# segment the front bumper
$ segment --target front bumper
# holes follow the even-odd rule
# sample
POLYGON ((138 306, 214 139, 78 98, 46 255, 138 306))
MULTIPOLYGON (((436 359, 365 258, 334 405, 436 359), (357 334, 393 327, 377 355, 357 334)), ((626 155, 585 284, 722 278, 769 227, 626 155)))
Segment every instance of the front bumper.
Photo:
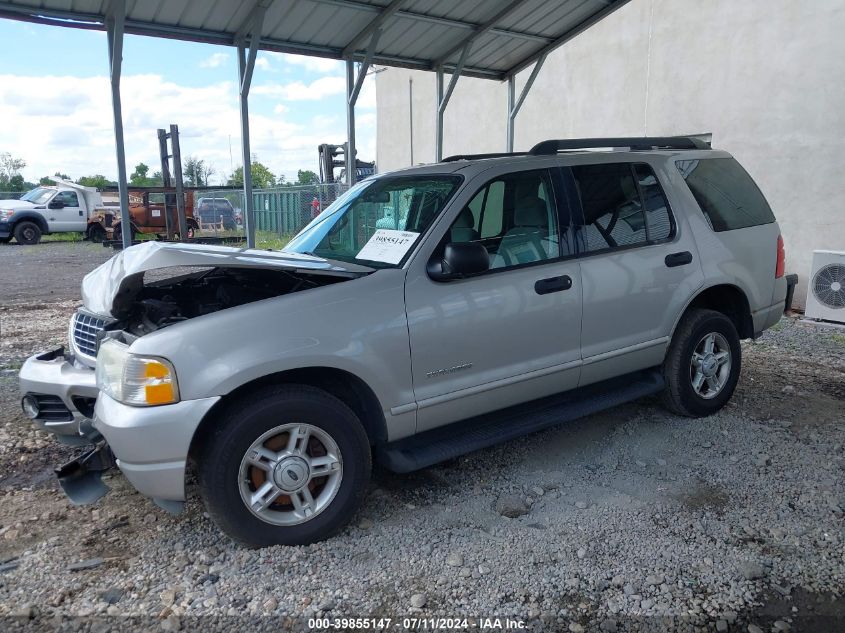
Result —
POLYGON ((0 221, 0 239, 5 239, 11 237, 13 229, 11 223, 4 221, 0 221))
POLYGON ((89 408, 91 403, 98 395, 94 370, 77 362, 71 357, 65 355, 63 347, 52 351, 35 355, 26 360, 19 373, 19 385, 22 396, 52 396, 59 399, 67 409, 67 415, 61 415, 62 412, 53 411, 51 415, 42 415, 32 421, 43 430, 56 434, 57 438, 68 443, 80 444, 88 442, 80 433, 80 426, 89 422, 91 412, 89 408))
POLYGON ((125 476, 138 491, 158 502, 185 501, 185 471, 191 441, 198 426, 210 409, 220 400, 219 396, 194 400, 186 400, 175 404, 150 407, 135 407, 122 404, 102 393, 96 403, 93 426, 104 437, 115 457, 118 466, 125 476))

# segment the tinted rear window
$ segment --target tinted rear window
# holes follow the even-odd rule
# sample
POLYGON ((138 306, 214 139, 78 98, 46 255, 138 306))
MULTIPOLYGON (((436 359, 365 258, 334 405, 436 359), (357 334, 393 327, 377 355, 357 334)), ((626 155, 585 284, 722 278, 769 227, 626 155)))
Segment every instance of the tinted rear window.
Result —
POLYGON ((715 231, 727 231, 775 222, 774 215, 761 192, 747 172, 732 158, 712 158, 708 159, 682 160, 675 163, 685 179, 693 195, 715 231))

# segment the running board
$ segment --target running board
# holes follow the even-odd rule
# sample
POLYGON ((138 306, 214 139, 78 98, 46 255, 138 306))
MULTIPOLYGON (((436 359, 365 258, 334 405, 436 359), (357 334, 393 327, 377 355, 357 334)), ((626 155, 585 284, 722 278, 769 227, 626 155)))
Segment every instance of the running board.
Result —
POLYGON ((450 424, 384 445, 377 449, 377 460, 389 470, 399 473, 411 472, 477 450, 485 448, 576 419, 661 391, 664 387, 664 379, 658 368, 623 376, 488 414, 450 424))

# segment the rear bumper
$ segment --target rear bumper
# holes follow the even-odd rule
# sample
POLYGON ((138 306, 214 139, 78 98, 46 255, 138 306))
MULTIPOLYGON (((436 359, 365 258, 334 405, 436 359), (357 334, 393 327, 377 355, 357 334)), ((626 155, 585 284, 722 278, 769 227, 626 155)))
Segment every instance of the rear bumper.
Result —
POLYGON ((187 400, 175 404, 152 407, 135 407, 122 404, 103 394, 97 400, 93 426, 104 437, 115 457, 117 465, 126 477, 139 492, 158 501, 183 501, 185 497, 185 471, 191 441, 198 426, 213 405, 220 400, 219 396, 194 400, 187 400))
POLYGON ((22 396, 53 396, 59 399, 67 409, 67 416, 62 416, 56 410, 50 415, 40 416, 33 420, 35 425, 60 437, 81 440, 80 424, 90 419, 90 411, 81 411, 78 405, 82 405, 82 399, 96 399, 98 395, 94 370, 77 362, 71 357, 65 355, 63 347, 52 351, 35 355, 26 360, 19 373, 19 387, 22 396))
POLYGON ((782 317, 784 312, 784 300, 777 303, 752 314, 754 326, 754 335, 756 339, 762 332, 778 323, 782 317))

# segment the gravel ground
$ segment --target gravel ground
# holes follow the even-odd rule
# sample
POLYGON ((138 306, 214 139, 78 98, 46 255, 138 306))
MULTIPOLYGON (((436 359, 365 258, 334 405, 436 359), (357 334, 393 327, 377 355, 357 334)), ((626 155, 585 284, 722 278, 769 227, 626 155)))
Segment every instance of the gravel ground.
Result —
POLYGON ((113 492, 93 507, 71 507, 55 485, 51 468, 75 454, 33 429, 19 412, 15 369, 28 353, 63 341, 75 297, 61 303, 0 308, 3 330, 0 340, 0 619, 0 629, 18 626, 93 630, 308 629, 306 617, 469 617, 510 617, 524 622, 527 629, 548 631, 703 630, 710 631, 845 630, 845 477, 845 333, 786 319, 755 343, 744 343, 744 370, 735 397, 720 414, 700 421, 670 415, 654 400, 646 399, 409 475, 376 472, 369 496, 352 525, 330 541, 306 547, 277 547, 258 551, 239 548, 219 533, 194 498, 180 517, 168 516, 132 490, 119 473, 106 479, 113 492))
POLYGON ((25 246, 14 243, 0 244, 0 305, 23 305, 78 298, 81 278, 91 270, 111 257, 116 251, 91 242, 43 242, 37 245, 25 246))

